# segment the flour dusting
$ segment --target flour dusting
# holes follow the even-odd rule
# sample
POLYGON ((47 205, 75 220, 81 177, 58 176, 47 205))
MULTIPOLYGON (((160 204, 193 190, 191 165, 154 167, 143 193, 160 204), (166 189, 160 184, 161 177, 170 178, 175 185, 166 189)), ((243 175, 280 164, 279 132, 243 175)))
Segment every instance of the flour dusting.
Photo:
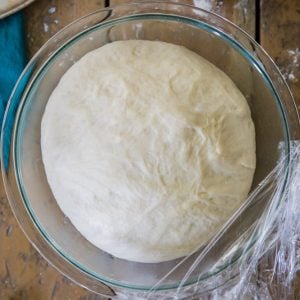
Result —
POLYGON ((48 10, 48 13, 51 14, 55 13, 56 12, 56 8, 54 5, 52 8, 51 6, 48 10))
POLYGON ((212 1, 208 0, 195 0, 193 1, 195 6, 208 11, 212 10, 213 4, 212 6, 212 1))
POLYGON ((48 23, 43 23, 43 26, 44 32, 48 32, 49 31, 49 27, 48 23))
POLYGON ((43 22, 43 28, 44 32, 49 34, 49 36, 51 36, 56 32, 58 28, 59 20, 56 18, 57 6, 51 6, 47 9, 47 13, 44 17, 43 22))
POLYGON ((298 82, 300 74, 300 68, 299 70, 300 64, 300 51, 299 47, 294 49, 290 49, 285 51, 284 56, 285 57, 287 58, 288 62, 286 65, 280 68, 282 74, 286 80, 292 83, 298 82))

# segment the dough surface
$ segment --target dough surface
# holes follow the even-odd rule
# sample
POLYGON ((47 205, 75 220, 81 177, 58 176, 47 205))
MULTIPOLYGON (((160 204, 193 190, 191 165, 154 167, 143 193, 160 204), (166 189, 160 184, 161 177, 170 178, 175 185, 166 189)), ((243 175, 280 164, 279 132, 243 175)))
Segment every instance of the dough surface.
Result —
POLYGON ((138 262, 159 262, 174 259, 188 254, 206 242, 214 233, 232 214, 246 197, 251 185, 256 163, 255 146, 255 132, 248 105, 244 97, 227 75, 199 55, 181 46, 161 42, 140 40, 114 42, 88 53, 72 66, 64 75, 50 97, 41 123, 41 141, 42 155, 48 182, 60 208, 84 237, 99 248, 117 257, 138 262))

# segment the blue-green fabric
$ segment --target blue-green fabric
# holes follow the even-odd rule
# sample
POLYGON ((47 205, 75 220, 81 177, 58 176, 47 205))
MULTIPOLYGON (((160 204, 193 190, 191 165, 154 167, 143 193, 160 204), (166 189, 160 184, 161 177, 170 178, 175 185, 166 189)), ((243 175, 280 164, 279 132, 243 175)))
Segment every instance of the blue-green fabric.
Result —
POLYGON ((0 21, 0 124, 2 124, 4 112, 11 93, 16 82, 18 78, 25 66, 26 61, 25 40, 23 26, 23 19, 22 12, 19 12, 0 21))

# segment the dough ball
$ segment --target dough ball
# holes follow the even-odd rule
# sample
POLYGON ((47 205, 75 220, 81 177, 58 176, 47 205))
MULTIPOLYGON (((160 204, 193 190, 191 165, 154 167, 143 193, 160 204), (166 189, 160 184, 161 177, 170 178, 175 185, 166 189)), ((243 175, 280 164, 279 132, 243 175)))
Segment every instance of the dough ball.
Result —
POLYGON ((42 156, 49 184, 60 208, 84 237, 99 248, 117 257, 134 261, 151 263, 165 261, 184 256, 208 241, 216 231, 232 214, 246 197, 251 185, 255 166, 255 132, 248 105, 244 97, 228 76, 215 66, 195 53, 181 46, 155 41, 130 40, 110 43, 85 55, 66 72, 50 97, 42 120, 41 133, 42 156))

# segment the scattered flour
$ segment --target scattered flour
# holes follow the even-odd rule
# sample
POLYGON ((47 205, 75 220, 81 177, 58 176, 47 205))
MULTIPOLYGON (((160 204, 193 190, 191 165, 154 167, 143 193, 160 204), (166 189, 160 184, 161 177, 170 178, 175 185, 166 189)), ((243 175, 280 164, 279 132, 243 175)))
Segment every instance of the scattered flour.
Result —
POLYGON ((51 14, 55 13, 57 9, 54 5, 52 8, 51 6, 48 10, 48 13, 51 14))
POLYGON ((213 1, 207 0, 195 0, 193 1, 195 6, 208 11, 212 10, 213 5, 212 2, 213 1))
POLYGON ((54 19, 55 15, 54 15, 57 11, 57 7, 55 6, 50 6, 47 11, 48 13, 49 14, 44 17, 43 28, 44 32, 49 34, 52 35, 53 33, 51 26, 53 24, 57 25, 58 23, 59 25, 59 21, 58 19, 54 19))
POLYGON ((44 21, 43 26, 44 32, 48 32, 49 31, 49 27, 48 23, 45 23, 44 21))
POLYGON ((285 79, 289 82, 294 83, 298 81, 299 80, 300 72, 300 49, 298 48, 294 48, 296 49, 292 49, 286 50, 283 56, 286 57, 289 62, 288 64, 283 67, 280 68, 281 71, 285 79))

